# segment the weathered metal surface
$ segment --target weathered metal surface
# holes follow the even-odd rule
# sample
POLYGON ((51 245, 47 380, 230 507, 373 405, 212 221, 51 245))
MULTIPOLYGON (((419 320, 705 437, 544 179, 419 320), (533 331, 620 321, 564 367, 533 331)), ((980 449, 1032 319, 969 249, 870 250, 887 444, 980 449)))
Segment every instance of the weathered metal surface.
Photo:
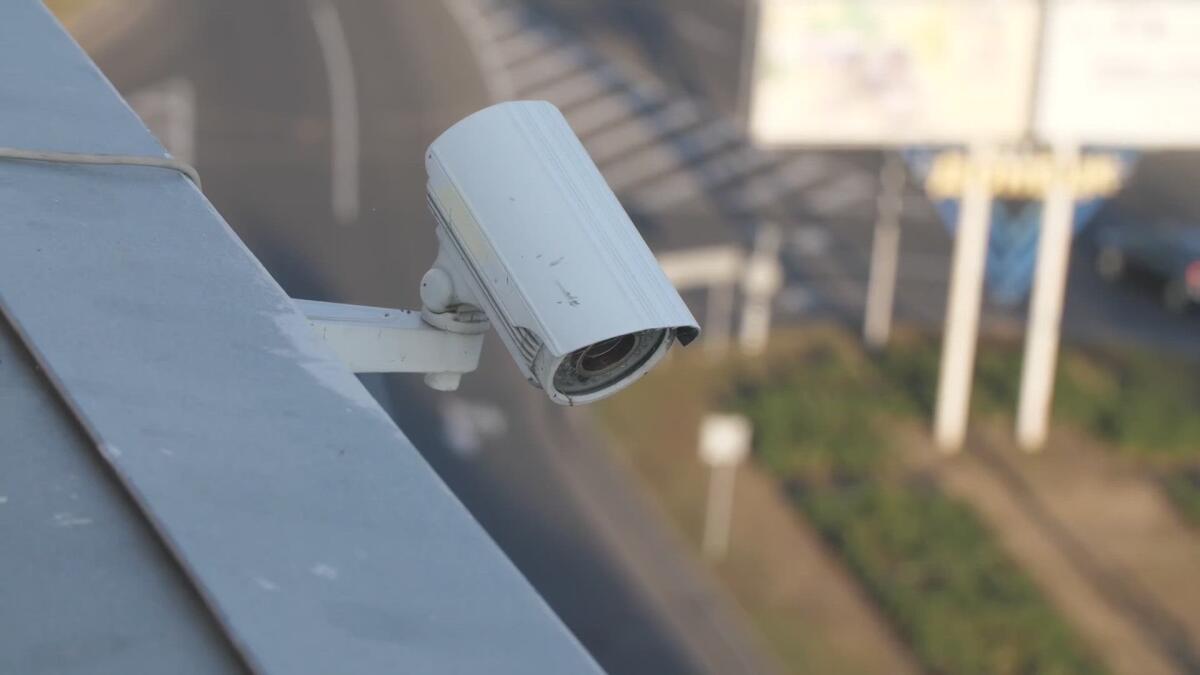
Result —
MULTIPOLYGON (((599 672, 592 660, 447 489, 356 379, 319 343, 305 319, 191 183, 172 171, 123 167, 81 167, 0 161, 0 307, 100 452, 204 598, 212 613, 253 670, 272 673, 475 672, 599 672)), ((0 9, 0 145, 60 151, 161 154, 162 150, 99 73, 35 0, 9 0, 0 9)))
POLYGON ((0 320, 0 551, 0 673, 41 675, 100 672, 153 675, 169 672, 181 675, 202 675, 246 672, 243 665, 192 587, 65 407, 2 317, 0 320))
POLYGON ((357 373, 429 373, 458 375, 474 371, 478 366, 483 339, 483 333, 462 334, 436 328, 425 322, 417 311, 382 308, 315 301, 295 300, 296 308, 306 316, 315 333, 324 341, 351 371, 357 373))

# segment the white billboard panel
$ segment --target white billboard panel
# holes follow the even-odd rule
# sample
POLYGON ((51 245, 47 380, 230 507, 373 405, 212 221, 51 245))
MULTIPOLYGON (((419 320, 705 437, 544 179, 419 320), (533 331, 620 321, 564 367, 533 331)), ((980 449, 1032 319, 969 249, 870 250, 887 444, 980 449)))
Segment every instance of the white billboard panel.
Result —
POLYGON ((1035 0, 760 0, 759 30, 750 107, 750 132, 762 143, 780 145, 905 145, 1018 140, 1029 124, 1039 16, 1035 0))
POLYGON ((1050 5, 1046 29, 1046 52, 1043 60, 1037 118, 1038 136, 1049 141, 1120 146, 1200 146, 1200 3, 1196 0, 1058 0, 1050 5))

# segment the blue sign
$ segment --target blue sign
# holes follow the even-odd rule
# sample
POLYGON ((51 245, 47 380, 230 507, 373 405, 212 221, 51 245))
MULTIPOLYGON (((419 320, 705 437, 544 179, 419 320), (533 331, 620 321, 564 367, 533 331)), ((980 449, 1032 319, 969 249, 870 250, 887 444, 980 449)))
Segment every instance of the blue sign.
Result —
MULTIPOLYGON (((996 198, 992 205, 985 279, 988 298, 998 305, 1011 306, 1019 304, 1027 298, 1032 287, 1043 204, 1041 200, 1030 198, 1029 193, 1041 190, 1037 179, 1044 176, 1025 177, 1016 176, 1000 176, 993 188, 996 198)), ((952 235, 957 227, 960 199, 950 195, 946 184, 935 186, 930 184, 941 160, 949 151, 963 158, 961 151, 938 149, 907 150, 904 155, 909 168, 927 188, 937 212, 952 235)), ((1104 204, 1114 188, 1088 190, 1086 183, 1076 202, 1073 226, 1077 233, 1087 225, 1104 204)), ((1112 162, 1121 182, 1129 175, 1137 155, 1131 152, 1104 152, 1106 161, 1112 162)), ((1031 176, 1039 171, 1044 174, 1045 165, 1037 166, 1036 159, 1028 163, 1031 176)), ((1109 176, 1105 179, 1111 184, 1113 177, 1109 176)), ((937 178, 945 183, 944 175, 937 178)))

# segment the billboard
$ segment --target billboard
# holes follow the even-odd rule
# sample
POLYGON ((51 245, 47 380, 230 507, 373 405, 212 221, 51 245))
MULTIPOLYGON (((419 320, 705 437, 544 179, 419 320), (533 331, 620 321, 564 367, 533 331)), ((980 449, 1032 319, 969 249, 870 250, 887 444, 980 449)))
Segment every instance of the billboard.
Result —
POLYGON ((1115 146, 1164 147, 1200 145, 1200 2, 1189 0, 1057 0, 1049 5, 1046 22, 1046 53, 1042 62, 1037 115, 1037 135, 1045 140, 1115 146))
POLYGON ((760 0, 758 38, 751 91, 749 128, 756 140, 767 145, 837 145, 894 146, 1016 140, 1027 130, 1031 111, 1039 15, 1036 0, 760 0))

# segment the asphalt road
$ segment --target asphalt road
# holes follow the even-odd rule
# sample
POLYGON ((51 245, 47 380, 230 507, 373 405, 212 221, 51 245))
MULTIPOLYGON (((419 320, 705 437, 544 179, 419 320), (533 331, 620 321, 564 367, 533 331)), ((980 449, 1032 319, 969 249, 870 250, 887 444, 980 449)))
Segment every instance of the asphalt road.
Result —
MULTIPOLYGON (((763 160, 748 164, 743 159, 755 149, 744 135, 719 143, 703 142, 714 121, 723 119, 736 126, 743 107, 742 73, 747 39, 745 0, 497 0, 491 5, 519 9, 526 32, 584 36, 596 53, 587 67, 621 72, 626 91, 648 86, 663 90, 667 106, 686 100, 705 109, 696 124, 671 129, 655 139, 688 157, 660 175, 647 175, 639 188, 643 195, 668 192, 679 175, 691 172, 706 188, 673 202, 666 214, 650 214, 665 227, 685 230, 684 243, 699 231, 721 227, 706 220, 743 225, 742 232, 727 232, 725 238, 749 242, 757 225, 770 221, 783 226, 787 287, 774 308, 778 320, 797 323, 828 317, 857 327, 863 308, 882 155, 874 150, 827 152, 807 150, 757 151, 763 160), (712 178, 712 167, 722 169, 712 178)), ((1167 350, 1200 360, 1200 312, 1176 317, 1158 306, 1155 292, 1104 282, 1093 271, 1086 241, 1076 247, 1070 274, 1063 329, 1064 339, 1084 343, 1127 343, 1167 350)), ((898 319, 937 330, 943 321, 952 239, 918 186, 910 180, 906 193, 896 306, 898 319)), ((1200 222, 1200 205, 1193 186, 1200 173, 1200 160, 1195 153, 1145 154, 1125 190, 1112 203, 1136 218, 1172 218, 1200 222)), ((1010 336, 1022 330, 1025 307, 985 307, 983 329, 1010 336)), ((590 117, 588 108, 603 105, 604 96, 571 102, 577 116, 590 117)), ((598 126, 592 133, 602 138, 612 127, 598 126)))
MULTIPOLYGON (((418 305, 417 283, 436 252, 433 225, 424 205, 423 149, 446 126, 488 103, 486 84, 462 29, 442 3, 407 1, 342 3, 220 0, 139 2, 145 11, 119 18, 123 33, 93 46, 93 56, 122 92, 150 99, 169 82, 185 82, 194 103, 194 157, 210 200, 293 297, 401 307, 418 305)), ((479 372, 465 379, 461 392, 443 395, 423 388, 418 377, 368 377, 368 385, 438 472, 595 657, 611 673, 755 672, 768 669, 737 619, 621 473, 609 463, 595 435, 579 429, 586 421, 550 404, 522 380, 497 339, 488 338, 479 372)))
MULTIPOLYGON (((334 24, 321 3, 158 0, 129 36, 96 56, 123 92, 152 90, 174 76, 193 83, 196 101, 196 159, 211 199, 274 275, 296 297, 396 306, 416 305, 416 284, 434 252, 432 224, 423 207, 421 151, 444 127, 498 95, 548 99, 562 107, 656 251, 730 242, 750 248, 766 222, 782 226, 787 286, 775 305, 777 319, 795 323, 826 316, 854 324, 862 308, 880 157, 878 153, 767 152, 753 146, 737 126, 743 0, 478 0, 342 2, 334 24), (347 188, 345 125, 347 99, 356 107, 358 188, 347 188), (331 109, 330 90, 345 94, 349 78, 353 93, 331 109), (347 218, 346 193, 356 199, 347 218)), ((739 672, 760 668, 743 633, 647 514, 619 472, 605 462, 571 413, 552 408, 522 382, 497 340, 486 346, 482 367, 456 395, 433 395, 414 378, 373 378, 368 384, 468 507, 606 668, 614 672, 739 672)), ((1136 290, 1102 284, 1079 256, 1073 266, 1064 333, 1074 339, 1134 341, 1200 356, 1199 319, 1168 316, 1136 290)), ((941 324, 951 240, 916 186, 909 186, 896 312, 903 319, 932 326, 941 324)), ((1022 313, 992 309, 984 324, 1009 331, 1020 325, 1022 313)), ((1159 158, 1152 158, 1142 176, 1164 174, 1159 158)))

